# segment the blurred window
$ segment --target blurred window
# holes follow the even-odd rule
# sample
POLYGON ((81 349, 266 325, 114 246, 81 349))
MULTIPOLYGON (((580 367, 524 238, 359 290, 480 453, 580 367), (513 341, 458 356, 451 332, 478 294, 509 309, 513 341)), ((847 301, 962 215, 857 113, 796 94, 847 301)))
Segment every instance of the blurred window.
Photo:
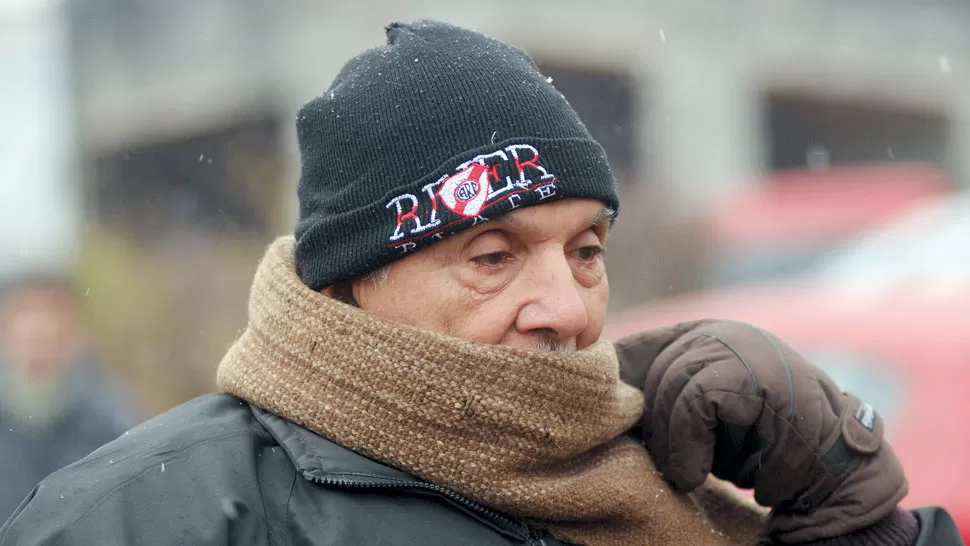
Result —
POLYGON ((217 129, 207 134, 191 135, 175 140, 131 147, 97 159, 91 197, 97 214, 105 223, 138 233, 166 230, 170 227, 195 228, 263 233, 271 229, 279 200, 285 187, 279 183, 283 160, 279 121, 268 119, 217 129))
POLYGON ((944 165, 947 146, 948 122, 943 115, 937 113, 878 106, 871 101, 839 102, 805 96, 774 94, 766 98, 766 110, 770 143, 770 168, 775 169, 805 167, 824 168, 829 165, 853 163, 896 161, 923 161, 944 165))
MULTIPOLYGON (((605 149, 613 169, 623 175, 635 175, 636 165, 636 154, 638 149, 636 119, 636 84, 631 76, 622 72, 587 66, 558 64, 536 61, 542 73, 551 78, 554 86, 563 94, 578 113, 592 135, 605 149)), ((621 176, 620 181, 627 177, 621 176)))

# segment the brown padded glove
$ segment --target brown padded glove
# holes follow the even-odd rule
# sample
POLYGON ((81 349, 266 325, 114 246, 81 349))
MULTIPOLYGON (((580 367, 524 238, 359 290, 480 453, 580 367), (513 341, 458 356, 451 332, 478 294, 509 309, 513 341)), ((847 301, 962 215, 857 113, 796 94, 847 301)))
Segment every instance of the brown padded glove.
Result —
POLYGON ((616 342, 623 380, 643 390, 646 406, 638 433, 665 478, 677 489, 688 492, 701 484, 709 473, 743 488, 753 488, 758 503, 772 508, 768 531, 774 540, 792 544, 836 537, 870 526, 893 512, 899 500, 907 494, 908 484, 899 460, 883 437, 884 423, 872 408, 849 393, 843 393, 827 375, 773 335, 748 324, 729 321, 704 320, 643 332, 616 342))

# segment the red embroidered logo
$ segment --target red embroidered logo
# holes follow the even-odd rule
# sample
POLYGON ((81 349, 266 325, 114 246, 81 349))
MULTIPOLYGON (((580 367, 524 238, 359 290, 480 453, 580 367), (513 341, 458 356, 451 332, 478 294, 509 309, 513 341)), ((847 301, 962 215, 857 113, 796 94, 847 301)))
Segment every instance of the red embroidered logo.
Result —
POLYGON ((444 205, 452 211, 465 217, 476 217, 484 206, 488 195, 489 185, 487 167, 481 164, 473 164, 462 171, 445 179, 441 184, 438 194, 444 205))
POLYGON ((441 239, 450 226, 474 218, 474 225, 488 220, 481 215, 487 210, 502 203, 503 213, 525 204, 539 202, 560 196, 559 180, 541 164, 538 150, 529 144, 511 144, 493 152, 479 155, 457 166, 453 172, 421 187, 419 192, 399 194, 388 201, 385 207, 394 212, 394 229, 388 238, 388 246, 407 254, 418 247, 418 240, 424 238, 441 239), (439 201, 445 206, 439 209, 439 201))

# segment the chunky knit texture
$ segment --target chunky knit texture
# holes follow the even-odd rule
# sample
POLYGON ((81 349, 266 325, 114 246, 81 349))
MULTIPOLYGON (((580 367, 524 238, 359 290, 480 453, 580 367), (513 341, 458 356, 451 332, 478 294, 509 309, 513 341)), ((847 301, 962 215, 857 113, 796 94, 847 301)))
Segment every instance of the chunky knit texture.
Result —
POLYGON ((439 22, 423 21, 412 24, 391 24, 387 29, 387 45, 364 52, 346 63, 326 92, 301 107, 297 118, 297 132, 302 162, 299 189, 300 213, 295 233, 297 239, 296 260, 303 282, 315 290, 365 274, 436 241, 517 208, 576 196, 598 200, 615 210, 619 207, 613 177, 604 152, 563 96, 522 50, 475 32, 439 22))
POLYGON ((639 391, 621 382, 614 348, 604 341, 576 352, 556 352, 477 344, 390 322, 306 288, 295 271, 293 238, 283 238, 272 245, 257 272, 251 294, 249 327, 227 353, 218 370, 219 387, 366 456, 451 489, 477 501, 550 530, 556 536, 580 544, 662 544, 691 545, 754 544, 765 519, 763 511, 713 481, 690 496, 674 494, 657 473, 646 451, 624 432, 640 417, 644 401, 639 391))

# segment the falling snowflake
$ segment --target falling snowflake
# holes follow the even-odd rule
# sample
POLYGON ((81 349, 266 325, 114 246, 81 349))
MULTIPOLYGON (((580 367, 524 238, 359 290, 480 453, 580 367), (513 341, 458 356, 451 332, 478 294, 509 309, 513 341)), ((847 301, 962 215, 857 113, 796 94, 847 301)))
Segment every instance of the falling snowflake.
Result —
POLYGON ((228 497, 223 497, 222 502, 222 509, 223 511, 229 519, 235 519, 239 517, 239 513, 238 509, 232 499, 228 497))
POLYGON ((948 56, 940 54, 937 58, 941 72, 948 74, 952 72, 952 66, 948 57, 948 56))
POLYGON ((830 166, 831 160, 829 151, 824 145, 816 144, 809 147, 806 151, 806 162, 809 169, 815 171, 824 171, 830 166))

